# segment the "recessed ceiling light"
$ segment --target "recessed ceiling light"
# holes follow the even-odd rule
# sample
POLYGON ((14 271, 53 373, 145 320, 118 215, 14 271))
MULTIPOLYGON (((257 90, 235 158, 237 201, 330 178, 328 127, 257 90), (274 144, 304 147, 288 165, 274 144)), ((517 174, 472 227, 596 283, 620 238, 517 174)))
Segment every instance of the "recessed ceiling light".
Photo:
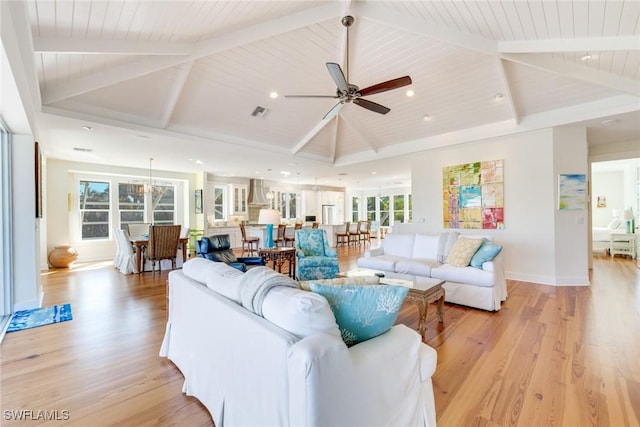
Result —
POLYGON ((426 121, 430 121, 432 117, 430 115, 426 114, 423 116, 423 120, 426 121))
POLYGON ((415 93, 413 90, 409 89, 408 91, 407 89, 406 96, 411 97, 413 97, 415 93))
POLYGON ((136 135, 136 138, 141 139, 149 139, 149 136, 145 135, 136 135))
POLYGON ((580 60, 583 61, 587 61, 591 59, 592 59, 592 55, 588 53, 584 54, 585 55, 580 56, 580 60))
POLYGON ((271 92, 270 93, 270 98, 274 99, 278 98, 278 92, 274 91, 273 91, 271 92))
POLYGON ((196 160, 195 163, 201 165, 204 163, 200 160, 196 160))
POLYGON ((86 131, 91 131, 94 129, 90 126, 82 126, 82 130, 83 129, 86 131))
POLYGON ((374 171, 370 173, 373 175, 376 175, 378 173, 374 171))
POLYGON ((80 147, 73 147, 74 152, 75 151, 82 152, 91 152, 94 150, 92 149, 80 147))
POLYGON ((609 119, 601 121, 601 124, 605 126, 610 126, 615 124, 619 121, 616 119, 609 119))
POLYGON ((505 96, 501 93, 496 93, 494 96, 494 100, 499 101, 501 101, 504 97, 505 96))
POLYGON ((290 174, 290 172, 288 171, 280 171, 280 175, 281 174, 284 176, 289 176, 290 174))

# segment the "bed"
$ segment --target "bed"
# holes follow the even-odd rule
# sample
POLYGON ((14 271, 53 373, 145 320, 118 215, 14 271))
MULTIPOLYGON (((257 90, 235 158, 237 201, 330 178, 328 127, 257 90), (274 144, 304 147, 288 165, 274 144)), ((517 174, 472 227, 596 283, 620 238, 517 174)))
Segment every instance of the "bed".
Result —
POLYGON ((592 252, 602 252, 607 255, 610 251, 610 245, 611 233, 615 230, 624 228, 624 222, 619 218, 613 218, 606 227, 592 227, 592 252))

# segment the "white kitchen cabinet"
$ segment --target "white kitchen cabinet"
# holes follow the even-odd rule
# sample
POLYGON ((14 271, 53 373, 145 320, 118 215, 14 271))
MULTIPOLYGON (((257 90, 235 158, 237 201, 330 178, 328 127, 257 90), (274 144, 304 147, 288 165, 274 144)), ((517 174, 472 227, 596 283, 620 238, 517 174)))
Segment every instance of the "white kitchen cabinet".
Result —
POLYGON ((248 210, 247 205, 248 187, 245 185, 231 185, 232 203, 232 214, 236 215, 238 214, 243 215, 247 214, 248 210))

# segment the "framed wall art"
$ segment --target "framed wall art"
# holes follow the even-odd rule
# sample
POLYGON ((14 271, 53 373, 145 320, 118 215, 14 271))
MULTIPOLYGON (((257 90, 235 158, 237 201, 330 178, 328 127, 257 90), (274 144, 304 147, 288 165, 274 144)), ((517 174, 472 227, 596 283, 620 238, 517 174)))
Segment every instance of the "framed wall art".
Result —
POLYGON ((586 174, 560 174, 558 178, 558 210, 583 210, 586 206, 586 174))
POLYGON ((504 229, 504 188, 503 184, 504 176, 503 160, 494 160, 443 167, 443 228, 480 229, 504 229))

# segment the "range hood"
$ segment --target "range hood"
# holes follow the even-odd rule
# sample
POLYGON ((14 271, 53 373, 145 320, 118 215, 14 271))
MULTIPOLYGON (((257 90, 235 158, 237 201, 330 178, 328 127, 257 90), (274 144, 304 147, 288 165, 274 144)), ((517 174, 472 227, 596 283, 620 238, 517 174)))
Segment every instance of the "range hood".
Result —
POLYGON ((249 184, 249 189, 247 202, 249 206, 267 206, 270 204, 265 195, 264 186, 263 180, 259 179, 250 179, 249 184))

